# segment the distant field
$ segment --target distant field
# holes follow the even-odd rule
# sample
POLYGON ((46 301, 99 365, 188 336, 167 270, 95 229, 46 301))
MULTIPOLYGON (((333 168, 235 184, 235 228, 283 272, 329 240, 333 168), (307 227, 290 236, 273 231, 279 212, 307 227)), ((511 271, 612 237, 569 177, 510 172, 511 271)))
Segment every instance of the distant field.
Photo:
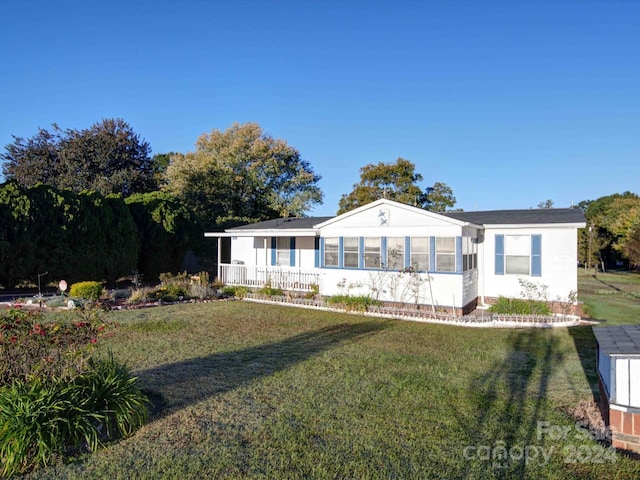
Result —
POLYGON ((130 438, 108 446, 79 461, 32 473, 28 478, 162 479, 241 478, 380 478, 571 479, 594 478, 640 478, 640 463, 616 454, 611 461, 606 450, 590 438, 596 430, 578 430, 573 412, 592 401, 595 384, 595 350, 591 327, 567 329, 477 329, 379 319, 236 301, 181 305, 112 314, 121 326, 100 348, 130 365, 156 405, 149 423, 130 438))

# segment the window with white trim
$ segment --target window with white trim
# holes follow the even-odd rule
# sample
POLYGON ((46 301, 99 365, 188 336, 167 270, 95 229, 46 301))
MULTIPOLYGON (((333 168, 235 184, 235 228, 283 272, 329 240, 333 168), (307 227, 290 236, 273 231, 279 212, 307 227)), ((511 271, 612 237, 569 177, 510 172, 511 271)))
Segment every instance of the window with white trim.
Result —
POLYGON ((410 242, 411 253, 410 256, 410 265, 417 271, 429 271, 429 257, 430 237, 411 237, 410 242))
POLYGON ((364 268, 372 268, 376 269, 381 267, 381 237, 364 237, 364 268))
POLYGON ((530 235, 504 235, 505 269, 505 274, 530 275, 530 269, 531 239, 530 235))
POLYGON ((436 272, 456 272, 456 241, 455 237, 436 237, 436 250, 435 254, 436 266, 436 272))
POLYGON ((463 255, 463 271, 471 270, 477 268, 477 245, 472 237, 462 237, 463 255))
POLYGON ((276 237, 276 265, 283 266, 289 266, 291 257, 290 248, 291 242, 290 237, 276 237))
POLYGON ((388 270, 400 270, 405 268, 404 259, 404 249, 405 241, 404 237, 387 237, 387 264, 386 266, 388 270))
POLYGON ((343 264, 345 268, 358 268, 359 264, 359 237, 344 237, 343 242, 343 264))
POLYGON ((323 264, 324 266, 337 267, 339 266, 339 237, 328 237, 324 239, 324 255, 323 264))

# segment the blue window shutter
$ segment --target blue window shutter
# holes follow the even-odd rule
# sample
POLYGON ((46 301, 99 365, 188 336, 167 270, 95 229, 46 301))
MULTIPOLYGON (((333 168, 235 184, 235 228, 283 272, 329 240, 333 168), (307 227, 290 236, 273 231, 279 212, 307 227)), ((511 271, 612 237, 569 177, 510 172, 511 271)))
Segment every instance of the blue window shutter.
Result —
POLYGON ((495 236, 495 275, 504 275, 504 235, 500 234, 495 236))
POLYGON ((364 251, 365 241, 364 237, 359 237, 359 261, 358 259, 359 267, 360 269, 364 268, 364 251))
POLYGON ((296 238, 294 237, 290 237, 290 266, 295 266, 296 252, 296 238))
POLYGON ((381 265, 383 269, 387 269, 387 238, 385 237, 381 237, 381 265))
POLYGON ((338 266, 340 268, 344 268, 344 237, 340 236, 342 237, 339 237, 338 253, 339 257, 338 266))
POLYGON ((411 254, 410 249, 411 245, 411 241, 410 237, 405 237, 405 243, 404 247, 405 255, 405 268, 410 268, 411 266, 411 254))
POLYGON ((314 239, 314 264, 315 268, 319 268, 320 267, 321 249, 320 247, 322 238, 316 237, 314 239))
POLYGON ((436 237, 432 236, 430 238, 429 236, 430 244, 429 251, 430 255, 429 262, 429 271, 434 272, 435 270, 436 248, 436 237))
POLYGON ((275 237, 271 237, 271 265, 273 266, 277 264, 277 257, 276 253, 277 249, 276 243, 276 239, 275 237))
POLYGON ((462 241, 462 237, 457 235, 455 245, 456 243, 456 273, 462 273, 463 271, 463 264, 462 241))
POLYGON ((541 234, 536 234, 531 236, 531 275, 539 277, 542 274, 541 269, 541 234))

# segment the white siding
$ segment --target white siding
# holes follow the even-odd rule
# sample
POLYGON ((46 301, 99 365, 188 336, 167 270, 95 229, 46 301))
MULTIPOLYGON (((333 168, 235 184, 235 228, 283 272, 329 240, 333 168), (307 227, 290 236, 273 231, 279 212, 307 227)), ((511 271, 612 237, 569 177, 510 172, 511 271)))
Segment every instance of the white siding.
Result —
POLYGON ((369 208, 352 215, 348 215, 329 224, 322 228, 322 236, 326 237, 337 236, 369 237, 376 236, 396 237, 401 236, 460 236, 463 228, 454 223, 450 219, 422 210, 411 207, 403 207, 395 205, 383 205, 369 208), (381 212, 385 213, 386 223, 382 224, 381 219, 381 212))
POLYGON ((463 292, 463 275, 437 274, 419 274, 419 281, 414 275, 402 274, 398 272, 384 271, 346 270, 334 269, 321 269, 321 293, 328 296, 342 294, 348 294, 353 296, 364 295, 383 301, 426 304, 432 304, 432 297, 434 305, 460 307, 464 306, 463 292), (345 284, 341 288, 340 284, 345 284))
POLYGON ((231 262, 242 262, 247 265, 265 265, 265 252, 263 246, 263 238, 243 237, 231 237, 231 262))
MULTIPOLYGON (((613 374, 615 381, 615 390, 610 392, 611 402, 618 405, 627 407, 640 408, 640 358, 618 357, 613 357, 613 363, 615 370, 613 374)), ((604 382, 604 375, 600 374, 604 382)))
POLYGON ((615 358, 615 394, 614 398, 616 404, 628 406, 629 404, 629 360, 625 358, 615 358))
POLYGON ((567 302, 570 292, 577 291, 577 229, 571 228, 541 226, 526 228, 489 228, 485 229, 484 242, 480 249, 482 259, 478 262, 483 272, 481 276, 481 295, 488 297, 504 296, 509 297, 520 297, 522 288, 518 280, 522 278, 540 285, 547 286, 548 300, 563 300, 567 302), (498 234, 509 235, 541 235, 541 276, 519 275, 495 275, 495 239, 498 234))
POLYGON ((296 237, 296 266, 304 269, 313 268, 315 265, 315 237, 296 237))
POLYGON ((629 390, 629 406, 637 408, 640 408, 640 359, 635 358, 629 360, 629 383, 630 381, 629 390))
POLYGON ((601 378, 606 388, 608 394, 611 398, 611 357, 599 350, 598 355, 598 370, 601 378))

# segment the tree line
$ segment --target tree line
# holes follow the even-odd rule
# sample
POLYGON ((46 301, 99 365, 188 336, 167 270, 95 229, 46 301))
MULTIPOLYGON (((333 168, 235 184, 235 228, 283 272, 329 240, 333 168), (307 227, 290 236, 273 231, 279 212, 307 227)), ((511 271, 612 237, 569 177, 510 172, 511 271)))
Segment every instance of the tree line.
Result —
MULTIPOLYGON (((215 129, 198 137, 193 152, 156 154, 152 158, 150 144, 143 139, 122 119, 105 119, 85 129, 63 129, 54 123, 50 129, 39 128, 32 138, 15 137, 0 156, 5 182, 0 187, 0 285, 9 286, 45 271, 73 280, 102 279, 111 280, 136 270, 152 280, 165 271, 177 272, 185 251, 202 246, 203 230, 219 231, 232 226, 280 217, 303 216, 324 199, 318 184, 321 178, 295 147, 266 133, 257 123, 234 124, 225 131, 215 129)), ((581 202, 578 206, 585 214, 589 226, 579 232, 579 260, 588 267, 598 264, 602 270, 618 266, 635 267, 640 266, 640 199, 635 193, 627 192, 581 202)), ((387 198, 436 212, 454 209, 456 200, 450 187, 441 181, 426 188, 420 186, 424 179, 412 162, 401 157, 394 162, 371 164, 360 167, 360 178, 350 193, 342 195, 336 212, 340 214, 380 198, 387 198)), ((553 208, 553 200, 539 203, 538 208, 553 208)))
MULTIPOLYGON (((6 182, 0 186, 0 285, 11 286, 47 270, 70 280, 105 279, 110 280, 137 270, 150 279, 165 271, 176 272, 186 250, 199 246, 203 231, 219 231, 232 226, 280 217, 303 216, 324 199, 318 184, 321 178, 293 146, 266 133, 257 123, 234 124, 225 131, 215 129, 198 137, 193 152, 156 154, 152 158, 150 144, 143 139, 122 119, 105 119, 84 129, 63 129, 54 123, 50 129, 39 128, 31 138, 15 137, 0 156, 6 182)), ((340 201, 338 214, 383 197, 437 211, 452 208, 456 200, 447 184, 439 182, 424 190, 418 185, 423 179, 410 161, 398 157, 397 162, 366 165, 360 169, 360 181, 340 201)))
POLYGON ((578 239, 579 257, 586 268, 597 267, 604 271, 613 268, 624 268, 637 269, 640 265, 640 198, 637 194, 630 192, 623 192, 602 197, 595 200, 582 201, 578 206, 584 212, 587 222, 587 227, 580 230, 578 239))
POLYGON ((115 281, 136 271, 153 278, 166 271, 177 271, 186 250, 192 246, 199 234, 198 221, 194 214, 168 195, 161 192, 135 194, 125 198, 120 195, 103 195, 95 191, 73 192, 42 184, 24 188, 13 179, 0 186, 0 284, 10 289, 23 281, 34 281, 37 275, 49 272, 55 278, 74 282, 84 280, 115 281))

